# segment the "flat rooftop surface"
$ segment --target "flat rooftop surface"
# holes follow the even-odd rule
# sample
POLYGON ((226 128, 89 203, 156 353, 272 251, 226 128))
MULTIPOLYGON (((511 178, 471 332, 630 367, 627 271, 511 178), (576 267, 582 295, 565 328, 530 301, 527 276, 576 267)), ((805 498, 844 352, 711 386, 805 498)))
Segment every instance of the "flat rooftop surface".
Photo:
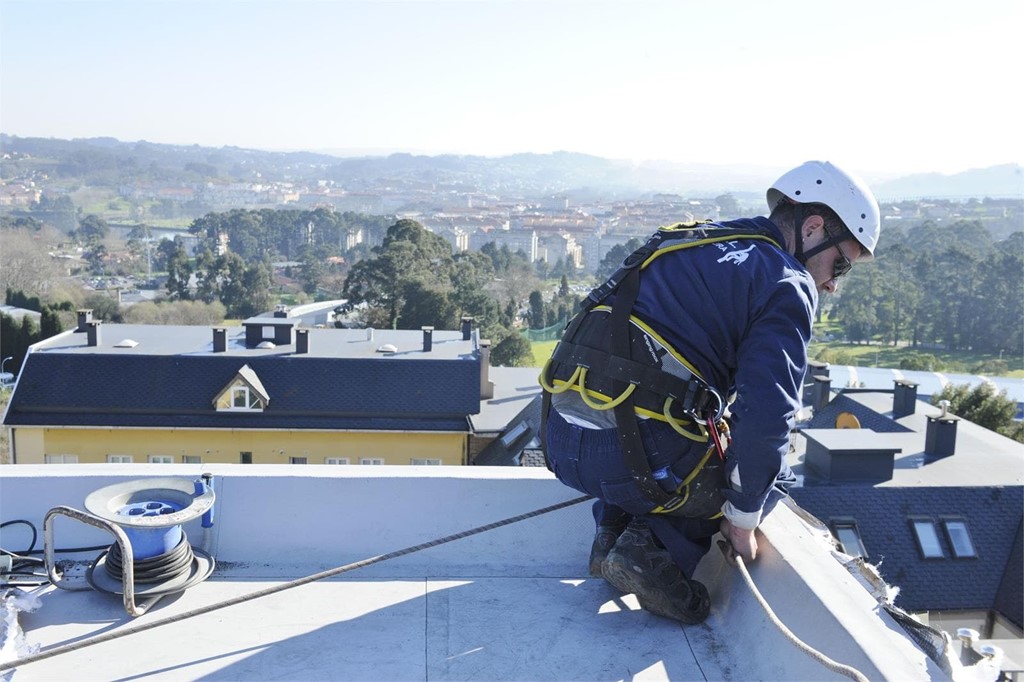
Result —
MULTIPOLYGON (((524 680, 844 680, 796 647, 772 622, 738 572, 716 548, 703 559, 695 575, 710 591, 713 612, 703 624, 686 626, 641 610, 635 598, 586 573, 593 528, 589 503, 542 471, 505 467, 310 467, 209 465, 217 495, 214 531, 204 535, 196 518, 183 525, 193 546, 208 546, 218 565, 210 578, 158 602, 136 618, 128 616, 120 595, 88 589, 79 562, 64 579, 73 592, 50 585, 29 591, 38 607, 5 614, 18 628, 21 665, 0 673, 3 680, 524 680), (25 663, 34 652, 56 655, 25 663)), ((874 679, 944 679, 941 671, 882 609, 861 575, 837 559, 827 531, 782 504, 763 522, 761 552, 749 573, 779 619, 810 646, 874 679)), ((199 469, 182 465, 26 465, 9 468, 0 484, 0 519, 28 519, 41 531, 49 514, 57 548, 106 545, 109 534, 52 513, 56 505, 82 510, 84 496, 113 485, 139 485, 146 495, 170 475, 190 483, 199 469)), ((28 533, 11 525, 0 538, 4 548, 28 546, 28 533)), ((76 557, 90 563, 95 553, 76 557)))
MULTIPOLYGON (((335 579, 313 583, 35 663, 15 672, 14 680, 98 679, 207 680, 511 680, 722 679, 727 675, 709 655, 710 626, 684 627, 641 611, 632 595, 622 597, 601 579, 489 577, 472 579, 335 579)), ((128 619, 118 597, 92 592, 42 594, 43 607, 23 618, 24 627, 43 648, 128 629, 281 583, 256 579, 211 579, 159 604, 138 619, 128 619)))

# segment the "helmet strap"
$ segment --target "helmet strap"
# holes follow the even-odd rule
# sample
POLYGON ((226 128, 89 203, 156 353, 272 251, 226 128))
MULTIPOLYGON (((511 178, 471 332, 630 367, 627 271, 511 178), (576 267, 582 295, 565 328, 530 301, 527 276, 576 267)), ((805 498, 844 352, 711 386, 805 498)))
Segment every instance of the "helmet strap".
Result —
POLYGON ((825 240, 816 246, 805 252, 803 248, 803 244, 802 227, 808 216, 817 214, 813 209, 805 208, 800 217, 799 223, 794 230, 795 234, 794 241, 795 245, 794 256, 800 263, 806 267, 808 260, 815 255, 830 248, 839 244, 847 238, 844 234, 839 237, 830 236, 825 240))

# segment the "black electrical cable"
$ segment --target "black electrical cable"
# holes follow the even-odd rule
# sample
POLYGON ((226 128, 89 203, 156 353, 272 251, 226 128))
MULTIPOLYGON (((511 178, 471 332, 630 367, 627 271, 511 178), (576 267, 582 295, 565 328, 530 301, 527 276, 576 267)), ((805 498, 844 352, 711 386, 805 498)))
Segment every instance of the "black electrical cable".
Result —
MULTIPOLYGON (((147 584, 162 583, 190 573, 194 557, 191 546, 183 534, 178 544, 171 550, 155 557, 133 561, 133 582, 147 584)), ((123 578, 123 559, 119 544, 113 543, 106 552, 105 569, 108 575, 119 581, 123 578)))
MULTIPOLYGON (((32 539, 28 549, 20 554, 28 554, 32 552, 38 539, 38 533, 36 527, 29 521, 21 519, 0 523, 0 530, 11 525, 18 524, 27 525, 30 529, 32 533, 32 539)), ((14 554, 1 549, 0 550, 13 555, 14 554)))
MULTIPOLYGON (((34 549, 38 536, 37 528, 30 521, 19 519, 6 522, 0 523, 0 529, 13 524, 23 524, 28 526, 32 532, 32 541, 27 550, 21 552, 15 553, 0 547, 0 553, 13 556, 18 555, 26 556, 33 555, 44 555, 45 549, 34 549)), ((77 553, 98 551, 107 549, 108 545, 98 545, 94 546, 67 548, 55 548, 54 553, 77 553)))

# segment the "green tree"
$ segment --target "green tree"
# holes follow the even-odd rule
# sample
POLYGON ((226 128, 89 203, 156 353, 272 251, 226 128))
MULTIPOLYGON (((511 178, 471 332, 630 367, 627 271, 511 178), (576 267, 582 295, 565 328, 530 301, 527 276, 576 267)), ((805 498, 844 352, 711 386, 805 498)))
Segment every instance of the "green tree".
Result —
POLYGON ((1015 401, 1008 397, 1005 390, 998 393, 990 383, 983 383, 972 389, 968 384, 948 385, 938 394, 932 397, 931 404, 936 405, 942 400, 949 400, 950 410, 957 415, 990 430, 1008 435, 1021 433, 1014 421, 1017 409, 1015 401))
POLYGON ((496 366, 506 366, 527 367, 535 365, 531 345, 525 337, 518 333, 513 332, 508 335, 492 348, 490 359, 492 364, 496 366))
POLYGON ((86 244, 94 242, 101 242, 108 237, 110 230, 108 223, 100 217, 94 214, 89 214, 80 221, 77 233, 79 240, 86 244))
POLYGON ((602 259, 595 274, 602 281, 606 280, 613 275, 625 259, 630 254, 643 245, 644 241, 639 238, 635 237, 630 239, 624 244, 619 244, 611 247, 602 259))
POLYGON ((720 215, 725 219, 738 217, 740 214, 740 208, 738 202, 730 192, 722 195, 715 197, 714 202, 718 207, 720 215))
POLYGON ((545 309, 542 292, 535 290, 529 295, 530 315, 530 328, 535 329, 542 329, 545 325, 545 309))
POLYGON ((193 272, 193 268, 190 262, 182 240, 176 237, 174 241, 164 240, 160 244, 159 249, 166 259, 166 266, 168 277, 165 285, 171 300, 188 300, 191 296, 188 286, 193 272))
POLYGON ((406 325, 403 315, 422 320, 419 314, 406 307, 410 292, 431 293, 436 298, 451 291, 454 262, 449 243, 441 237, 429 232, 415 221, 402 219, 389 228, 382 245, 373 249, 374 257, 355 263, 345 281, 343 296, 355 304, 364 303, 378 310, 391 328, 399 328, 399 324, 406 325))

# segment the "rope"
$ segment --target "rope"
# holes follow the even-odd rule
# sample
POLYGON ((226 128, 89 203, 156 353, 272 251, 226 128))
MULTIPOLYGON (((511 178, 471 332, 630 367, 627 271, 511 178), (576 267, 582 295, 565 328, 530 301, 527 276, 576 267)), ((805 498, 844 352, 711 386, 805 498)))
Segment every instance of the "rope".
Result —
POLYGON ((778 617, 755 585, 741 556, 725 541, 719 541, 719 546, 730 562, 737 566, 746 584, 771 621, 789 641, 802 651, 831 671, 859 682, 869 682, 868 678, 856 668, 835 661, 826 655, 807 644, 794 634, 778 617))
POLYGON ((244 595, 143 624, 57 647, 12 661, 0 664, 0 672, 56 656, 184 620, 196 616, 270 595, 354 570, 430 548, 572 506, 590 499, 589 495, 573 499, 424 543, 334 568, 244 595))

